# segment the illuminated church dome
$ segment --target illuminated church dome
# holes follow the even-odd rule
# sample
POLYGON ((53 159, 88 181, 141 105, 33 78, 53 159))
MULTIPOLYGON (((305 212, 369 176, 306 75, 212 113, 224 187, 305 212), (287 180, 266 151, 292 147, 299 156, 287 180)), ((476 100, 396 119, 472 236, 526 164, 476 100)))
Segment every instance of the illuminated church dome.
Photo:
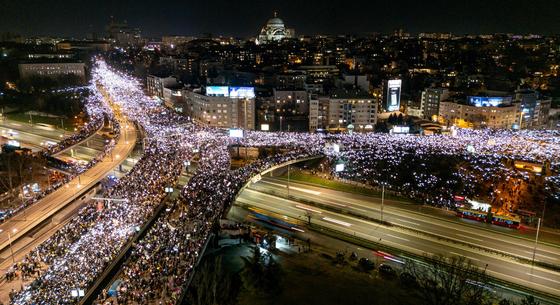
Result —
POLYGON ((293 30, 289 29, 286 29, 284 23, 282 19, 278 18, 278 14, 275 12, 273 18, 269 19, 265 26, 262 28, 260 33, 256 41, 257 44, 263 44, 280 41, 285 38, 289 38, 293 37, 293 30))

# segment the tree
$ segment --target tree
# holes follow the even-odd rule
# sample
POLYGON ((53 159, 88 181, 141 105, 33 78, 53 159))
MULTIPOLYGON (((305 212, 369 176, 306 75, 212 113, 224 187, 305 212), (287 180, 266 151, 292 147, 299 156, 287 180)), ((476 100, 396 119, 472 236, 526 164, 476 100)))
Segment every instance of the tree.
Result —
POLYGON ((521 305, 539 305, 540 303, 532 296, 526 296, 526 298, 525 299, 521 301, 521 305))
POLYGON ((237 303, 236 301, 240 286, 240 282, 237 274, 233 274, 227 271, 223 266, 221 256, 212 256, 206 258, 197 271, 192 285, 189 290, 189 304, 202 305, 233 305, 237 303))
POLYGON ((243 257, 244 267, 240 274, 243 285, 244 288, 251 293, 257 293, 263 278, 264 274, 262 263, 262 256, 259 247, 255 246, 252 250, 253 256, 243 257))
POLYGON ((413 261, 408 261, 405 266, 405 272, 410 273, 413 277, 417 279, 419 293, 424 304, 435 305, 444 305, 448 304, 463 305, 468 305, 491 304, 489 291, 485 288, 488 278, 485 272, 481 270, 470 261, 463 257, 455 257, 447 258, 440 256, 430 257, 426 266, 422 266, 413 261))
POLYGON ((259 247, 256 246, 252 249, 253 255, 247 257, 243 257, 244 265, 243 269, 240 274, 241 280, 246 291, 253 295, 264 296, 276 294, 281 290, 283 275, 282 268, 270 254, 264 255, 261 252, 259 247))

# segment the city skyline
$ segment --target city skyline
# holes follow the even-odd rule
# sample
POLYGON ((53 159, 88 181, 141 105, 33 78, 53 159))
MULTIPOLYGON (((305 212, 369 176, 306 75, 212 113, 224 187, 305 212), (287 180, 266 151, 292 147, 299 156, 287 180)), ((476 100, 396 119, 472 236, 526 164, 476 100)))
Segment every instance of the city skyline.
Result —
POLYGON ((8 32, 25 35, 47 35, 85 37, 97 32, 101 37, 112 15, 117 20, 126 20, 130 26, 140 28, 144 37, 156 37, 166 35, 198 35, 207 33, 246 38, 258 36, 258 29, 277 11, 288 27, 294 28, 297 35, 330 34, 364 34, 377 32, 386 33, 401 28, 412 33, 429 32, 450 32, 456 34, 485 34, 496 33, 537 34, 552 35, 560 32, 560 3, 537 0, 526 6, 520 1, 507 1, 508 8, 498 1, 469 1, 449 3, 442 1, 421 2, 405 1, 395 4, 385 1, 355 1, 338 8, 332 3, 316 1, 297 2, 293 1, 272 2, 258 1, 244 1, 240 3, 220 0, 211 2, 171 1, 164 6, 157 2, 141 1, 120 1, 116 4, 105 1, 86 3, 69 0, 63 0, 52 3, 29 1, 10 2, 3 0, 0 4, 0 32, 8 32))

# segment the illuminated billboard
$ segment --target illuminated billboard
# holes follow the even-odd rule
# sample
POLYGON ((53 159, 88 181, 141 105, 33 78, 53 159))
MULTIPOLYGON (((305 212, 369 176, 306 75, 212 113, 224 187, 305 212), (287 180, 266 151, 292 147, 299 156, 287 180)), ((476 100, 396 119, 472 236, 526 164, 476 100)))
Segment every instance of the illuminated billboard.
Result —
POLYGON ((209 96, 216 96, 225 97, 229 96, 229 87, 227 86, 209 86, 207 87, 206 88, 206 95, 209 96))
POLYGON ((400 108, 400 102, 401 92, 402 80, 398 79, 394 80, 389 80, 387 86, 387 96, 386 107, 387 111, 398 111, 400 108))
POLYGON ((478 107, 495 107, 503 105, 510 105, 511 103, 512 98, 510 97, 499 97, 477 96, 469 96, 468 99, 469 104, 478 107))
POLYGON ((229 137, 234 138, 243 138, 243 130, 241 129, 229 129, 229 137))
POLYGON ((346 166, 342 163, 337 164, 335 166, 335 170, 336 172, 340 172, 344 171, 345 167, 346 166))
POLYGON ((248 99, 255 98, 255 92, 254 87, 229 87, 229 97, 232 98, 243 98, 248 99))
POLYGON ((406 126, 394 126, 392 130, 391 129, 392 133, 401 134, 408 134, 410 131, 410 127, 406 126))

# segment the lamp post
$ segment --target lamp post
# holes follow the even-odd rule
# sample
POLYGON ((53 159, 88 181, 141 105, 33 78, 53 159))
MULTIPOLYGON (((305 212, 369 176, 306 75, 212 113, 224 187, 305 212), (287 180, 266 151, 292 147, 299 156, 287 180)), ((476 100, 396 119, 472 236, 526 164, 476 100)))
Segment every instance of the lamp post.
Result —
POLYGON ((384 201, 385 187, 385 183, 383 183, 382 186, 382 193, 381 206, 380 210, 381 218, 382 223, 383 221, 383 217, 384 201))
POLYGON ((288 173, 287 188, 287 192, 288 196, 290 195, 289 191, 290 193, 290 165, 288 165, 288 173))
MULTIPOLYGON (((11 233, 15 234, 17 231, 17 229, 15 228, 10 232, 11 231, 6 232, 8 233, 9 244, 12 261, 12 264, 16 263, 15 262, 13 250, 12 243, 11 233)), ((0 230, 0 234, 2 232, 1 228, 0 230)))
POLYGON ((541 222, 541 218, 538 218, 538 223, 534 246, 532 258, 532 264, 534 265, 536 253, 536 249, 537 247, 539 234, 541 222))

